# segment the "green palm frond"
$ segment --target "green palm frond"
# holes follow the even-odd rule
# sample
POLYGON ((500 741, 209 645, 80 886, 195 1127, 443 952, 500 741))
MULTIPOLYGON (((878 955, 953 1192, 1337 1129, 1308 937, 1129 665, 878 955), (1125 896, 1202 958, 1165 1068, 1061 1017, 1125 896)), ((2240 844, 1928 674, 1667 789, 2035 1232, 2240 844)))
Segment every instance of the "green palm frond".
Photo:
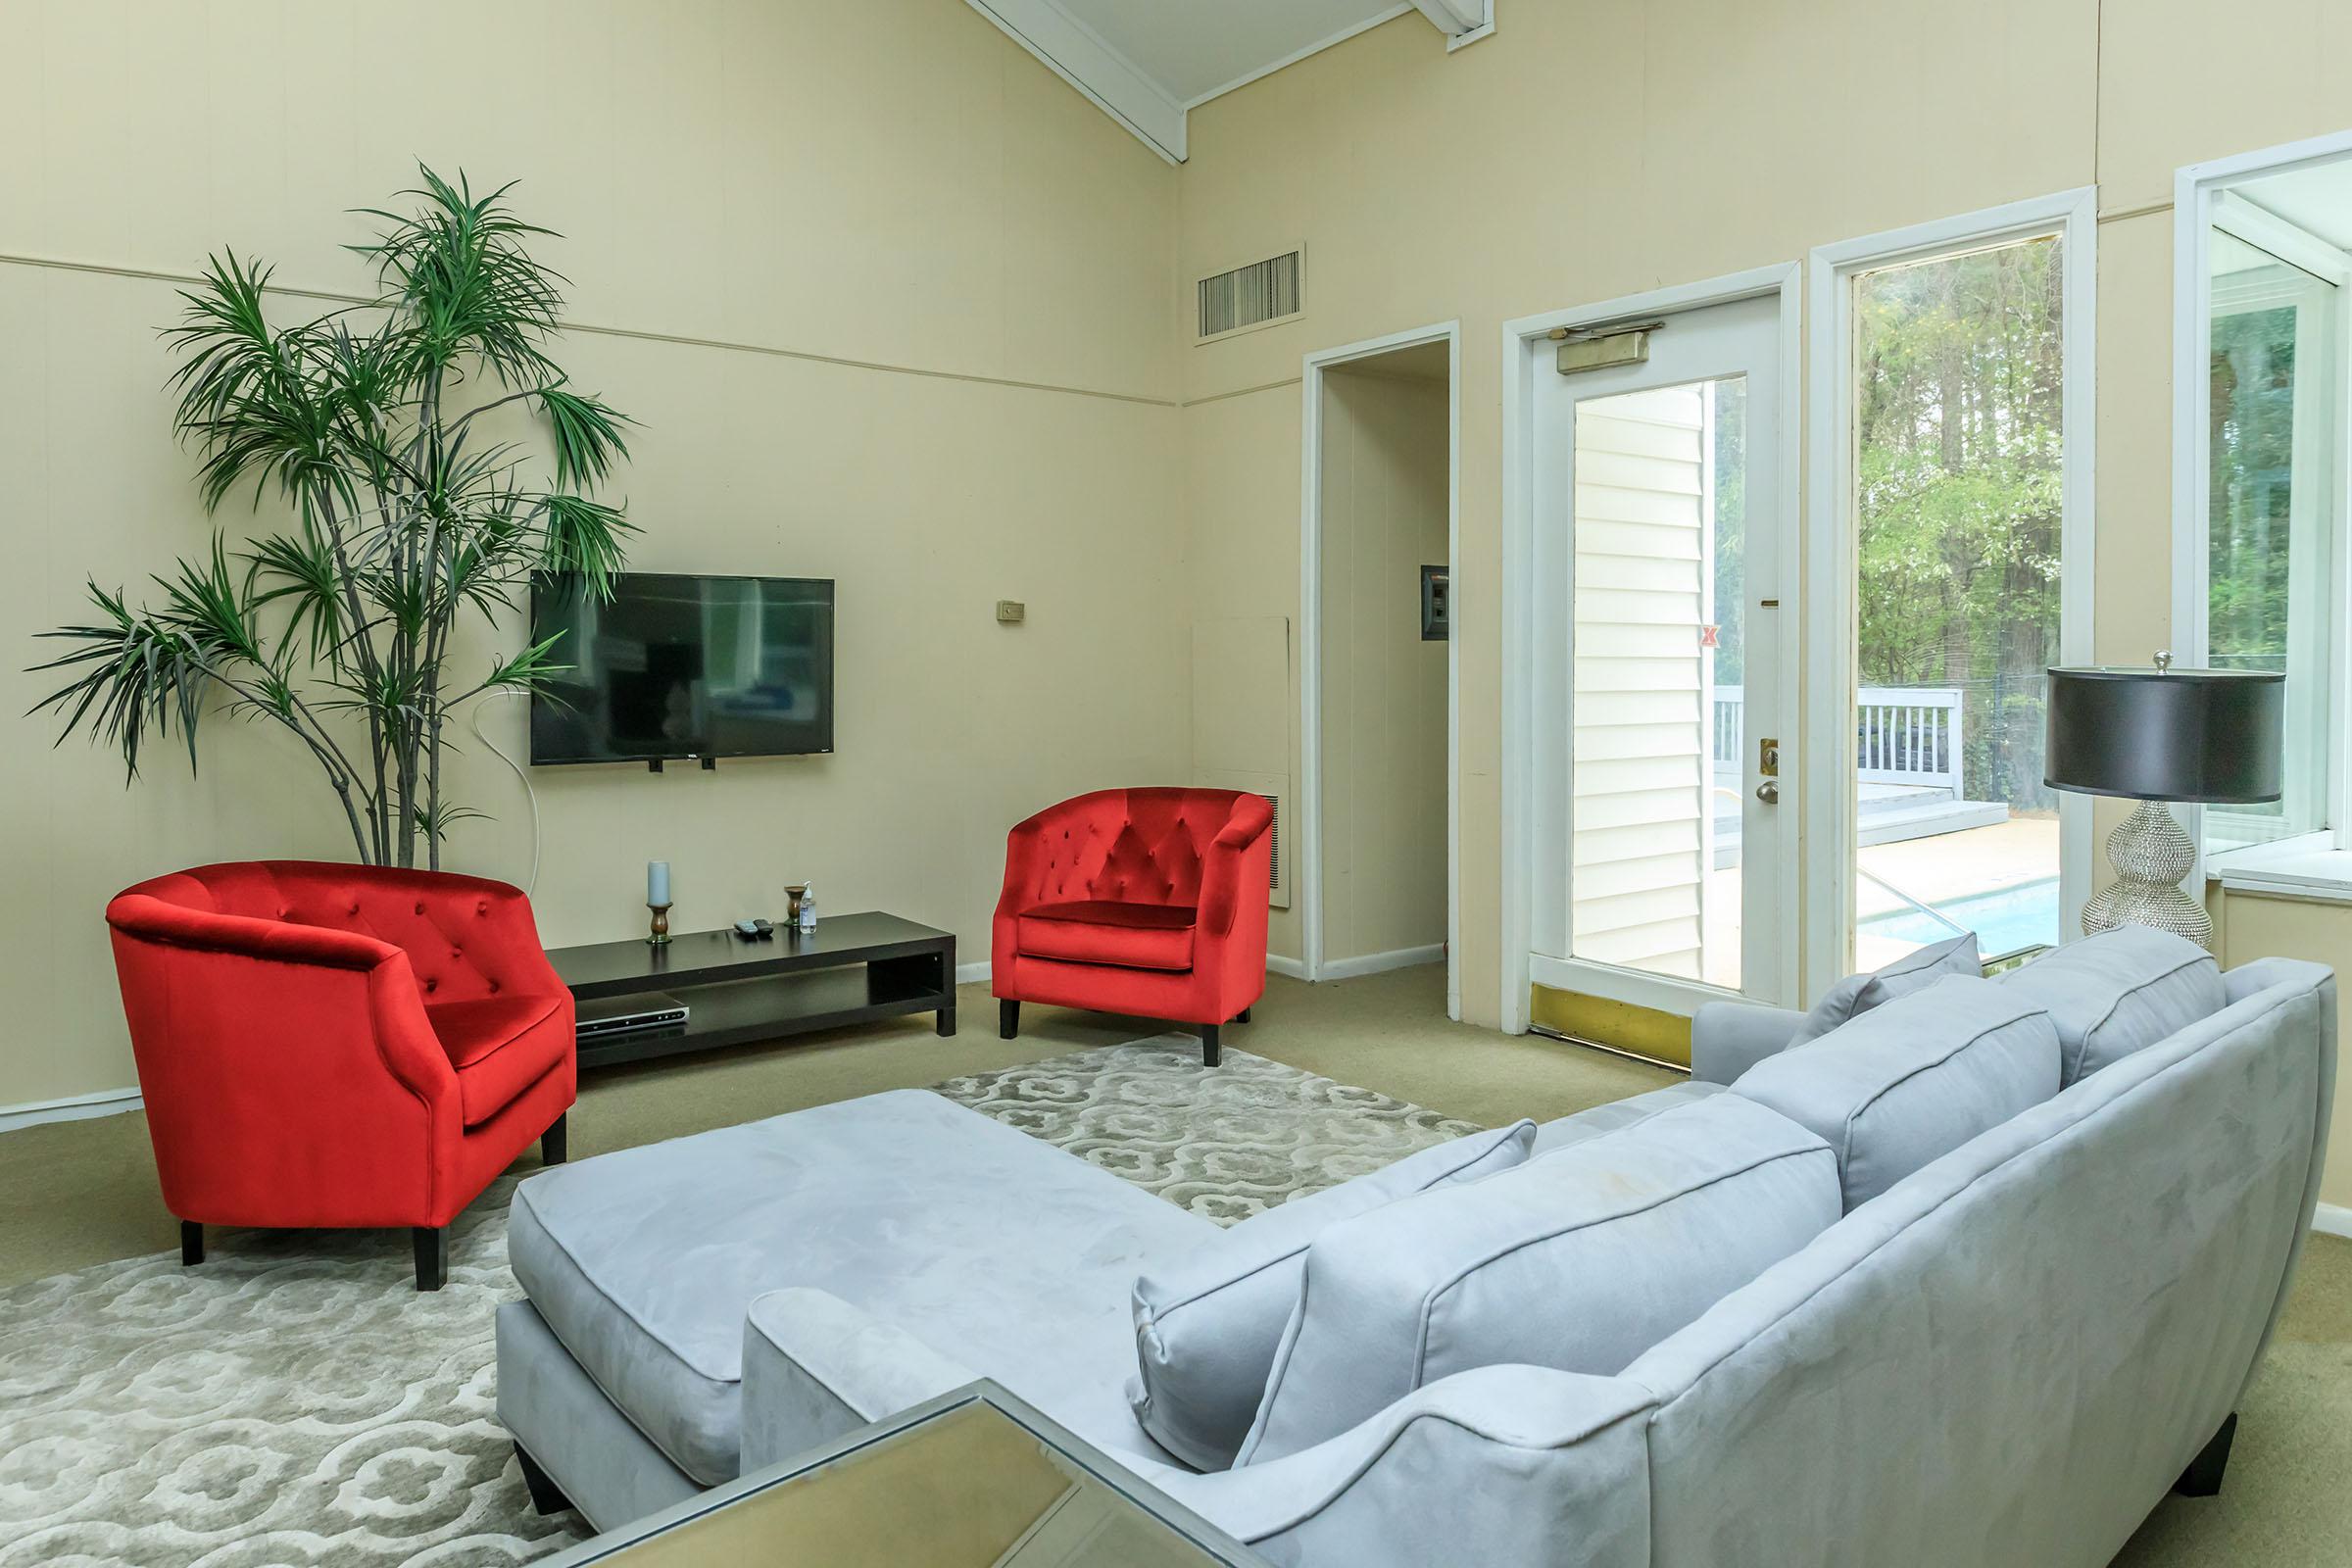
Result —
POLYGON ((625 560, 624 538, 637 530, 625 517, 624 509, 556 492, 545 497, 541 526, 542 546, 536 568, 547 573, 580 575, 588 591, 600 602, 611 599, 612 580, 625 560))
POLYGON ((103 617, 94 623, 47 630, 37 635, 76 644, 68 652, 32 666, 33 670, 77 670, 73 680, 35 705, 31 712, 52 711, 62 718, 57 744, 82 728, 122 752, 128 781, 138 777, 143 743, 150 731, 165 739, 176 728, 185 740, 191 771, 196 767, 196 734, 203 704, 213 687, 212 673, 192 638, 155 616, 130 611, 122 592, 109 594, 92 580, 87 592, 103 617))
POLYGON ((348 635, 342 574, 330 544, 307 510, 299 536, 273 535, 258 541, 250 554, 246 587, 249 604, 256 610, 283 601, 291 606, 283 634, 289 644, 308 630, 309 657, 314 663, 333 664, 341 660, 348 635))
POLYGON ((628 420, 596 397, 577 395, 553 386, 541 389, 536 398, 548 419, 556 451, 558 488, 568 489, 600 483, 607 475, 615 459, 625 459, 629 452, 620 426, 628 420))

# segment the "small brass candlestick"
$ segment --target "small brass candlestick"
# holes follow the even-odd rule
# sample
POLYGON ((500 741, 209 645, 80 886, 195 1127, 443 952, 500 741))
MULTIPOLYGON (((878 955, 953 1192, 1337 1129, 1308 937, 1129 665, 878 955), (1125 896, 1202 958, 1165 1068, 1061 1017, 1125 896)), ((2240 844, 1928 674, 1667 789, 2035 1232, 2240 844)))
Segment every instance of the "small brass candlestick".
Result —
POLYGON ((668 911, 671 906, 667 904, 655 905, 649 904, 648 907, 651 912, 651 931, 648 940, 649 945, 661 946, 669 944, 668 911))

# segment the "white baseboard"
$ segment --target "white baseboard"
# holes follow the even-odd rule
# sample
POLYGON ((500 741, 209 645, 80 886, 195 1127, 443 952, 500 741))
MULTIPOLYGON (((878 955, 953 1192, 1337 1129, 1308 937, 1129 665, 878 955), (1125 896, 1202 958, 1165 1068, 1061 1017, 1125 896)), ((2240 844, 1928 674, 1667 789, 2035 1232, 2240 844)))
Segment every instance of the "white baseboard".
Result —
POLYGON ((1269 954, 1266 959, 1266 967, 1269 973, 1285 976, 1294 979, 1303 980, 1305 976, 1304 966, 1299 960, 1283 956, 1269 954))
POLYGON ((1332 980, 1360 977, 1417 965, 1443 961, 1446 953, 1443 943, 1325 961, 1321 978, 1332 980))
POLYGON ((2312 1222, 2312 1229, 2320 1233, 2352 1240, 2352 1208, 2322 1202, 2317 1205, 2312 1222))
POLYGON ((956 973, 956 981, 957 985, 983 983, 992 979, 992 960, 978 960, 958 964, 956 973))
POLYGON ((135 1087, 63 1099, 0 1107, 0 1133, 41 1124, 87 1119, 140 1110, 143 1105, 142 1094, 135 1087))

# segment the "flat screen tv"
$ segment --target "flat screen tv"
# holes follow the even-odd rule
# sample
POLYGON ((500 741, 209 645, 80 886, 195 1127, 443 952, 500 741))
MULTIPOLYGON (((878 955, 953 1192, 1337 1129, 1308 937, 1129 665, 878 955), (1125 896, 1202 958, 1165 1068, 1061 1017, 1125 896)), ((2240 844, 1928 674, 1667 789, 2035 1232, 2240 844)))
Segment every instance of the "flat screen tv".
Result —
POLYGON ((833 747, 835 582, 826 579, 626 573, 615 575, 610 600, 598 600, 577 576, 542 576, 532 584, 533 642, 556 639, 548 658, 565 668, 531 700, 531 760, 536 764, 686 760, 830 753, 833 747))

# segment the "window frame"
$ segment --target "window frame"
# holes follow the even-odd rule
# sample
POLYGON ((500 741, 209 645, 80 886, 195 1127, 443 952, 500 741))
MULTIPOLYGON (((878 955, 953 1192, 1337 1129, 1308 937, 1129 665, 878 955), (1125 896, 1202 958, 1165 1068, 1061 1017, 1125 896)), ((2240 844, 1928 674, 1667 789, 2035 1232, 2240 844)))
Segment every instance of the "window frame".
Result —
MULTIPOLYGON (((2304 482, 2309 472, 2290 467, 2288 668, 2290 699, 2284 741, 2282 825, 2273 830, 2273 817, 2209 807, 2205 825, 2210 836, 2214 818, 2239 817, 2253 831, 2230 839, 2223 854, 2341 828, 2339 749, 2328 744, 2341 675, 2331 665, 2332 631, 2342 624, 2346 509, 2339 503, 2342 455, 2328 423, 2329 392, 2340 412, 2346 391, 2343 358, 2344 261, 2310 253, 2301 230, 2281 231, 2277 219, 2225 190, 2215 204, 2213 226, 2293 273, 2293 279, 2244 274, 2207 281, 2208 364, 2213 327, 2229 318, 2285 308, 2295 310, 2296 375, 2291 420, 2294 459, 2325 453, 2317 485, 2304 482), (2297 552, 2319 565, 2295 570, 2297 552), (2320 263, 2316 268, 2281 251, 2296 251, 2320 263)), ((2203 664, 2211 659, 2211 476, 2209 444, 2202 604, 2205 612, 2190 630, 2202 650, 2192 662, 2203 664)), ((2205 390, 2210 427, 2210 375, 2205 390)))
MULTIPOLYGON (((2198 849, 2190 885, 2197 888, 2232 869, 2352 850, 2352 257, 2234 194, 2234 187, 2276 174, 2352 160, 2352 131, 2181 168, 2176 172, 2175 217, 2173 572, 2173 653, 2180 665, 2201 666, 2210 657, 2211 532, 2210 359, 2215 301, 2210 279, 2212 236, 2217 230, 2273 255, 2337 288, 2329 338, 2329 378, 2336 393, 2328 482, 2330 549, 2324 592, 2329 611, 2321 656, 2327 660, 2326 734, 2318 753, 2327 775, 2318 783, 2328 826, 2286 837, 2209 852, 2205 807, 2175 806, 2198 849)), ((2298 440, 2306 417, 2299 387, 2296 416, 2298 440)))
MULTIPOLYGON (((1857 687, 1852 658, 1857 614, 1853 347, 1854 281, 1862 272, 2054 235, 2063 239, 2063 415, 2060 661, 2071 665, 2092 661, 2095 593, 2097 188, 2083 187, 1813 249, 1809 266, 1808 335, 1806 577, 1811 587, 1805 624, 1805 839, 1809 846, 1833 846, 1840 858, 1852 857, 1856 840, 1855 760, 1849 710, 1857 687)), ((1807 994, 1821 995, 1850 966, 1855 929, 1855 879, 1850 858, 1828 896, 1811 901, 1803 916, 1807 994)), ((2092 881, 2090 798, 2071 793, 2060 795, 2061 941, 2076 935, 2092 881)))

